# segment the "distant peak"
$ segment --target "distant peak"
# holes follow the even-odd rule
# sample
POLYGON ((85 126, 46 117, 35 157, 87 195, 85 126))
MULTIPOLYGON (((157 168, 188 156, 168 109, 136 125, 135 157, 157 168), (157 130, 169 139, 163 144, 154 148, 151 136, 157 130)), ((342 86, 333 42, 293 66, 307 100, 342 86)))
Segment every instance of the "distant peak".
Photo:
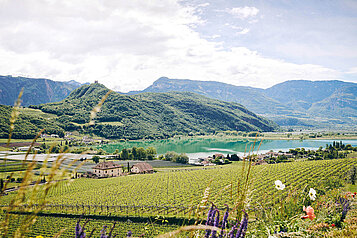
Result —
POLYGON ((169 81, 170 79, 167 77, 161 77, 155 81, 154 80, 154 85, 156 83, 160 83, 169 81))

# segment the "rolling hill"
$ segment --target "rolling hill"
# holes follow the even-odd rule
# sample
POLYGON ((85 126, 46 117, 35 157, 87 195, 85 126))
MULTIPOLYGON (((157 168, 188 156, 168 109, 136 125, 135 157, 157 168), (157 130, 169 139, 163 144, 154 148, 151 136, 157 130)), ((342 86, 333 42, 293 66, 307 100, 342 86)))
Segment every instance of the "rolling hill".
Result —
POLYGON ((98 101, 110 90, 100 84, 97 83, 89 85, 85 85, 75 90, 65 99, 59 102, 53 103, 42 104, 38 106, 31 106, 47 113, 58 115, 57 121, 61 123, 66 130, 81 130, 87 133, 91 133, 108 138, 123 138, 128 139, 151 138, 166 138, 175 135, 200 134, 213 133, 217 131, 229 130, 252 131, 273 131, 279 127, 273 122, 257 115, 249 111, 243 106, 237 103, 221 101, 202 96, 194 93, 186 92, 152 93, 144 93, 133 95, 124 95, 114 92, 111 93, 104 103, 96 118, 96 124, 93 126, 89 125, 90 113, 92 109, 96 106, 98 101))

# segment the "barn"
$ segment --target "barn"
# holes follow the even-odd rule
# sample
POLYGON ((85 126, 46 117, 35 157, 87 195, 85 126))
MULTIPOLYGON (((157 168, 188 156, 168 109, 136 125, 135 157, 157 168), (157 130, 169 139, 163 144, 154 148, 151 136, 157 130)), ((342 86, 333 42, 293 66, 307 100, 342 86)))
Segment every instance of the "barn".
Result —
POLYGON ((131 168, 131 172, 134 173, 139 174, 148 173, 152 173, 154 172, 153 168, 150 164, 143 162, 135 164, 131 168))

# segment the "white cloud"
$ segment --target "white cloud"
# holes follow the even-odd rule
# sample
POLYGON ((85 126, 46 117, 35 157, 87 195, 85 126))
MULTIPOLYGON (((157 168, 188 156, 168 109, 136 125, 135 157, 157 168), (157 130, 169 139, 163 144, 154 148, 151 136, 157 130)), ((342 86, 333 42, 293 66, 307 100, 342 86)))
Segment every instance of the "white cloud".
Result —
POLYGON ((357 76, 357 67, 353 67, 349 69, 346 73, 347 74, 356 74, 357 76))
POLYGON ((247 6, 243 7, 239 7, 230 9, 226 9, 228 10, 226 11, 235 17, 242 19, 246 19, 247 18, 256 16, 259 12, 259 9, 258 9, 254 7, 250 7, 247 6))
MULTIPOLYGON (((300 65, 263 57, 258 53, 243 47, 224 49, 220 42, 211 42, 202 38, 191 26, 199 26, 203 21, 195 13, 195 8, 182 6, 175 0, 159 1, 141 1, 137 0, 125 1, 109 1, 89 0, 84 2, 79 0, 64 1, 31 0, 25 1, 14 0, 2 2, 0 10, 0 63, 0 74, 24 75, 34 77, 44 77, 62 81, 73 79, 82 82, 91 82, 98 80, 107 86, 121 91, 138 90, 149 86, 153 81, 162 76, 174 78, 187 78, 195 80, 214 80, 239 85, 266 87, 290 79, 335 79, 339 77, 339 72, 316 65, 300 65)), ((252 16, 258 12, 254 10, 244 15, 252 16)), ((241 28, 241 32, 248 31, 241 28)))
POLYGON ((249 33, 247 32, 251 31, 247 28, 245 28, 240 31, 236 33, 242 35, 249 33))
POLYGON ((206 7, 210 5, 211 4, 207 2, 202 4, 197 5, 197 7, 206 7))

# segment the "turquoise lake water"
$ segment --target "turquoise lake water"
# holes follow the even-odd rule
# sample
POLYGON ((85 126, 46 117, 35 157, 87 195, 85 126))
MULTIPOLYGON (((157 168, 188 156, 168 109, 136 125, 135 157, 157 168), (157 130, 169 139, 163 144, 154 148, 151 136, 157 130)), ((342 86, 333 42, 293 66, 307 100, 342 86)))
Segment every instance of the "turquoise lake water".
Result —
MULTIPOLYGON (((214 138, 196 138, 188 139, 170 139, 164 140, 142 141, 131 141, 109 144, 99 147, 111 153, 118 149, 120 152, 123 148, 142 147, 147 148, 151 146, 156 148, 158 154, 164 154, 168 151, 174 151, 178 153, 185 153, 191 157, 202 157, 215 154, 213 153, 234 154, 243 154, 246 149, 247 153, 253 144, 253 140, 214 138)), ((287 151, 292 148, 318 149, 320 146, 324 147, 328 144, 332 144, 334 140, 268 140, 263 140, 259 152, 261 153, 266 152, 271 150, 276 151, 282 150, 283 151, 287 151)), ((336 141, 341 141, 345 144, 350 144, 353 146, 357 146, 357 140, 335 140, 336 141)), ((255 153, 256 151, 260 140, 255 147, 255 153)))

